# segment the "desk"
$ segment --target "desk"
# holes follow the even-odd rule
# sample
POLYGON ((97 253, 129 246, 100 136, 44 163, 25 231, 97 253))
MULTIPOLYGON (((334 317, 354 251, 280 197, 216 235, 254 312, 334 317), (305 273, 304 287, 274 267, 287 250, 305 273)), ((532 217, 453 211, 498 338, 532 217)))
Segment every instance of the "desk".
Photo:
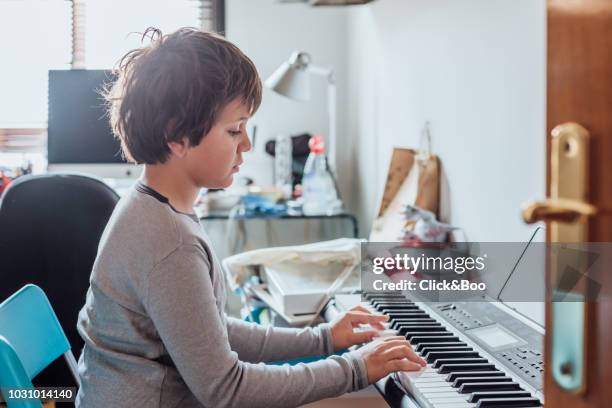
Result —
MULTIPOLYGON (((336 219, 347 220, 352 223, 353 237, 358 239, 359 233, 357 218, 352 214, 344 212, 340 213, 331 215, 322 215, 286 214, 276 215, 259 213, 252 215, 248 215, 244 216, 240 215, 235 217, 236 220, 289 220, 319 220, 336 219)), ((229 213, 225 212, 209 212, 200 216, 200 220, 204 221, 215 220, 229 220, 229 213)))

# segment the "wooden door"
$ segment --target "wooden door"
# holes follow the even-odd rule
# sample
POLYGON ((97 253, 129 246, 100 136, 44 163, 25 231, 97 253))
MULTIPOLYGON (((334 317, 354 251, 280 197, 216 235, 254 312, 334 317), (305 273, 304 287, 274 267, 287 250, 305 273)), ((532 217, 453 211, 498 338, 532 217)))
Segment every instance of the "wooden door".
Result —
MULTIPOLYGON (((585 240, 592 242, 612 242, 612 0, 548 0, 547 97, 547 135, 558 125, 569 122, 575 122, 587 129, 590 134, 588 160, 588 178, 586 200, 597 209, 596 215, 589 217, 585 240)), ((553 378, 549 369, 545 373, 545 395, 547 407, 591 408, 612 406, 612 302, 593 302, 588 304, 588 315, 586 327, 586 387, 583 393, 577 394, 562 389, 553 378)), ((546 367, 550 367, 551 343, 552 306, 547 302, 546 313, 546 367)), ((547 179, 550 187, 550 138, 547 136, 547 179)), ((603 284, 610 288, 612 278, 603 284)))

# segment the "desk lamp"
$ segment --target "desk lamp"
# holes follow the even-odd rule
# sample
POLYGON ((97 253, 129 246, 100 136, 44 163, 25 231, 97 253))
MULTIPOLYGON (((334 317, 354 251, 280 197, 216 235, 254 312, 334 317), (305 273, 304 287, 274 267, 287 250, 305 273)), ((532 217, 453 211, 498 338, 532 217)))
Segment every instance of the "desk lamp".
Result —
POLYGON ((294 51, 288 60, 282 63, 278 69, 265 81, 265 85, 277 93, 297 101, 310 101, 310 76, 321 76, 327 78, 328 88, 328 100, 329 134, 327 153, 328 163, 332 174, 335 174, 336 128, 336 89, 334 73, 332 69, 319 67, 311 64, 311 57, 308 53, 299 51, 294 51))

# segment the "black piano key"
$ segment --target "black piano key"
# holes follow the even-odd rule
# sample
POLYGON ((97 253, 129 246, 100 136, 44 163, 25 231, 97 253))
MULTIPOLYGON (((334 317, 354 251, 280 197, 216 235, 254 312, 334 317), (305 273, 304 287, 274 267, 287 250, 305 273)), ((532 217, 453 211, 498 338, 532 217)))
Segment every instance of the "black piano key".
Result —
POLYGON ((433 363, 435 360, 443 358, 476 358, 480 357, 477 351, 457 351, 439 350, 436 351, 431 351, 423 355, 424 359, 426 359, 428 363, 433 363))
POLYGON ((437 322, 433 321, 425 321, 417 319, 413 320, 402 319, 398 319, 393 322, 398 328, 405 327, 409 328, 412 327, 424 326, 425 327, 433 327, 445 329, 443 325, 437 322))
POLYGON ((374 299, 407 299, 404 295, 396 293, 382 294, 384 293, 366 293, 361 296, 366 300, 370 301, 374 299))
POLYGON ((439 326, 424 326, 420 325, 416 326, 412 326, 400 325, 397 330, 399 335, 406 336, 410 334, 412 335, 416 335, 428 333, 432 333, 444 335, 451 335, 451 333, 447 331, 445 327, 439 326))
POLYGON ((531 397, 531 393, 524 390, 518 391, 498 391, 476 392, 472 393, 468 398, 468 402, 472 403, 476 403, 482 399, 503 399, 522 398, 531 397))
POLYGON ((396 298, 398 299, 376 299, 370 300, 370 304, 373 306, 390 305, 416 305, 412 302, 404 298, 405 299, 396 298))
POLYGON ((395 320, 388 326, 392 329, 397 329, 401 326, 406 326, 408 327, 420 325, 422 326, 441 327, 443 326, 439 323, 434 321, 425 321, 417 319, 413 320, 407 320, 397 319, 399 320, 395 320))
POLYGON ((475 392, 484 391, 519 391, 522 389, 518 383, 510 382, 498 382, 486 383, 480 382, 482 383, 468 383, 464 384, 459 388, 458 392, 462 394, 467 394, 475 392))
POLYGON ((444 365, 449 364, 484 364, 488 363, 488 360, 484 358, 441 358, 433 361, 432 367, 437 369, 444 365))
POLYGON ((419 322, 426 321, 434 323, 438 323, 438 321, 429 315, 425 313, 405 314, 398 315, 389 315, 389 322, 394 323, 392 322, 398 321, 415 322, 419 322))
POLYGON ((418 352, 422 352, 425 348, 432 347, 467 347, 467 344, 463 342, 443 343, 442 344, 438 343, 431 343, 423 342, 425 343, 421 343, 414 349, 418 352))
POLYGON ((482 399, 477 403, 476 408, 487 408, 491 407, 504 408, 512 408, 535 407, 541 407, 541 403, 538 398, 526 397, 524 398, 518 398, 496 399, 482 399))
POLYGON ((447 332, 431 332, 421 331, 415 332, 417 331, 412 331, 405 334, 403 335, 410 341, 415 337, 428 337, 432 338, 443 337, 454 338, 458 340, 459 339, 452 334, 453 333, 447 332))
POLYGON ((488 377, 460 377, 456 378, 452 385, 455 389, 466 383, 483 382, 511 382, 513 381, 511 377, 504 376, 498 377, 488 377))
POLYGON ((431 316, 423 311, 421 310, 413 310, 411 311, 396 311, 392 313, 387 313, 389 316, 391 320, 396 319, 406 318, 410 319, 411 318, 424 317, 431 318, 431 316))
POLYGON ((451 373, 444 379, 448 382, 454 382, 457 378, 464 377, 462 378, 469 377, 485 377, 483 376, 492 377, 501 377, 506 376, 504 372, 498 370, 494 371, 472 371, 464 372, 460 371, 451 373))
POLYGON ((405 305, 401 304, 393 305, 387 304, 389 305, 382 305, 374 308, 379 312, 385 314, 396 311, 396 312, 400 311, 404 311, 421 310, 415 305, 405 305))
POLYGON ((459 338, 455 336, 441 336, 437 335, 435 336, 429 335, 431 336, 415 336, 411 337, 410 342, 413 346, 417 345, 421 343, 449 343, 458 342, 459 338))
POLYGON ((448 374, 453 372, 466 371, 497 371, 494 364, 488 363, 480 363, 478 364, 445 364, 440 367, 436 372, 443 374, 448 374))
MULTIPOLYGON (((420 356, 425 356, 428 354, 426 353, 435 352, 441 352, 462 351, 467 352, 471 351, 475 351, 470 347, 466 346, 451 347, 437 346, 430 346, 428 347, 423 348, 418 352, 422 355, 420 356)), ((439 343, 443 345, 449 343, 439 343)))

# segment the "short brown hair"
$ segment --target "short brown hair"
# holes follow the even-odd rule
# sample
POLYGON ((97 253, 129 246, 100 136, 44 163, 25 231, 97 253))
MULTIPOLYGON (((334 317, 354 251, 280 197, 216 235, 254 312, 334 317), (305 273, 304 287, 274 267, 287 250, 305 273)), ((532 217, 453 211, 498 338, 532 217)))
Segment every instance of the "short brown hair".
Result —
POLYGON ((234 45, 219 35, 192 28, 182 28, 169 35, 163 35, 158 29, 150 28, 142 35, 151 37, 151 44, 131 51, 123 56, 114 72, 117 79, 102 91, 107 103, 111 127, 115 136, 120 139, 124 156, 130 161, 139 164, 153 164, 165 162, 170 154, 168 143, 187 137, 191 146, 197 146, 213 126, 221 110, 229 103, 240 97, 250 109, 252 114, 258 109, 261 102, 261 81, 253 62, 234 45))

